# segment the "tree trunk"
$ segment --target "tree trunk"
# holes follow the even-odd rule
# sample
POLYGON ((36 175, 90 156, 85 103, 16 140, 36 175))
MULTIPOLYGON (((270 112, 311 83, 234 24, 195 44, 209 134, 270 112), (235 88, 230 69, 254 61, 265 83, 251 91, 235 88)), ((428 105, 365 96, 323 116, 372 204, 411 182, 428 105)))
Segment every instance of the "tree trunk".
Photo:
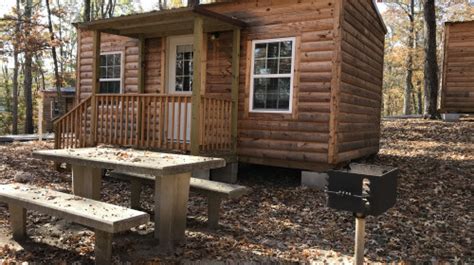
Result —
MULTIPOLYGON (((65 56, 64 51, 64 45, 60 45, 59 48, 59 63, 60 75, 62 78, 62 82, 64 79, 64 70, 65 72, 64 65, 64 60, 65 56)), ((58 16, 59 22, 57 25, 58 27, 58 33, 60 42, 63 43, 63 25, 64 21, 63 21, 62 17, 58 16)), ((60 0, 56 0, 56 4, 58 8, 61 8, 61 5, 60 0)))
POLYGON ((18 134, 18 73, 19 69, 18 56, 18 35, 20 31, 20 17, 21 19, 20 10, 20 0, 17 0, 16 3, 17 12, 17 16, 18 20, 15 24, 15 40, 13 49, 14 49, 13 53, 14 67, 13 71, 12 90, 12 104, 11 108, 12 112, 12 134, 18 134))
POLYGON ((86 22, 92 21, 91 20, 91 0, 84 0, 84 6, 83 21, 86 22))
POLYGON ((423 101, 422 94, 421 81, 418 81, 419 84, 417 86, 417 104, 418 102, 417 114, 422 114, 423 112, 423 101))
POLYGON ((438 83, 438 72, 436 42, 436 21, 435 0, 425 0, 424 5, 425 33, 424 52, 425 50, 424 71, 424 84, 425 88, 424 103, 425 101, 424 113, 425 117, 432 119, 440 118, 437 111, 438 83))
POLYGON ((416 45, 415 41, 416 41, 414 34, 415 34, 415 15, 414 4, 415 6, 414 0, 410 0, 410 9, 408 17, 410 21, 409 25, 408 48, 409 46, 406 64, 407 72, 406 78, 406 82, 404 94, 404 115, 408 115, 412 114, 412 108, 411 99, 413 92, 413 87, 414 89, 413 82, 413 55, 416 45))
POLYGON ((60 116, 63 114, 63 110, 67 109, 63 106, 64 104, 63 103, 61 91, 62 83, 62 79, 59 73, 59 69, 56 48, 54 42, 55 42, 55 38, 51 17, 51 12, 49 0, 45 0, 46 7, 48 19, 48 28, 50 36, 52 56, 53 61, 53 65, 55 80, 56 98, 53 103, 54 105, 55 103, 54 109, 60 110, 54 115, 60 116))
MULTIPOLYGON (((24 60, 24 89, 25 107, 26 105, 25 112, 26 116, 25 118, 24 133, 28 134, 32 134, 34 132, 33 117, 33 111, 32 88, 32 54, 31 47, 26 47, 25 51, 24 60)), ((32 7, 32 0, 27 0, 25 8, 25 21, 24 32, 25 36, 29 36, 31 29, 32 7)))
POLYGON ((188 0, 188 7, 193 7, 199 5, 199 2, 201 1, 197 0, 188 0))

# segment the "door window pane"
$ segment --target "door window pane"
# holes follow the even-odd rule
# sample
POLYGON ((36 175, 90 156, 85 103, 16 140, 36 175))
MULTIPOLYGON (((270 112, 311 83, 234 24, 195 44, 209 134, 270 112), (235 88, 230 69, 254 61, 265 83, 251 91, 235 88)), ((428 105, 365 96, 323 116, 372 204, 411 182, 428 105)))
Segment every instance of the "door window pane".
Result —
POLYGON ((176 62, 175 91, 180 92, 188 92, 192 91, 193 66, 192 62, 193 60, 193 45, 176 45, 176 62))

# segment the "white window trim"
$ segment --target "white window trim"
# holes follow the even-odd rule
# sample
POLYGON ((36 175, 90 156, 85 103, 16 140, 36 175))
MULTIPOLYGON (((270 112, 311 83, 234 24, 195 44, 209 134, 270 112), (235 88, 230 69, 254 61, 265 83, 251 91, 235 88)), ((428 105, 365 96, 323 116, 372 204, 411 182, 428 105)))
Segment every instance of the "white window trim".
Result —
POLYGON ((169 53, 168 60, 168 68, 167 75, 168 83, 167 81, 168 87, 168 94, 185 95, 191 95, 193 91, 176 91, 176 49, 177 45, 193 45, 194 48, 194 35, 180 35, 178 36, 172 36, 168 37, 168 49, 169 53))
POLYGON ((251 61, 250 84, 250 93, 249 108, 249 112, 254 113, 278 113, 291 114, 293 110, 292 105, 294 89, 294 73, 296 57, 296 50, 295 52, 296 44, 296 37, 290 37, 286 38, 267 39, 261 40, 253 40, 252 43, 251 61), (291 70, 290 74, 272 74, 256 75, 254 74, 255 60, 255 48, 256 44, 263 43, 280 42, 284 41, 292 41, 292 54, 291 58, 292 60, 291 70), (254 109, 253 105, 254 101, 254 77, 259 77, 266 78, 271 77, 275 78, 282 77, 290 77, 290 87, 289 110, 276 110, 254 109))
MULTIPOLYGON (((101 52, 100 55, 120 54, 121 55, 120 58, 121 59, 120 66, 120 78, 99 78, 99 83, 105 81, 119 81, 120 83, 120 94, 123 94, 124 92, 123 82, 124 72, 124 52, 122 51, 111 51, 109 52, 101 52)), ((99 64, 99 70, 101 66, 99 64)), ((98 89, 100 90, 100 85, 98 89)))

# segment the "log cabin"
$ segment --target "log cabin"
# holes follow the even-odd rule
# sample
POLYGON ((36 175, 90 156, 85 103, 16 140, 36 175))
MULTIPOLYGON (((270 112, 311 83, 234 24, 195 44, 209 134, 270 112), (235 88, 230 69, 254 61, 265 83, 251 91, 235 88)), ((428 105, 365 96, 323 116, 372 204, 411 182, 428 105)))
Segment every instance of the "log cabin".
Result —
POLYGON ((231 176, 235 176, 236 162, 286 167, 320 172, 362 157, 377 153, 379 149, 384 47, 386 28, 374 2, 369 0, 239 0, 111 18, 76 24, 78 33, 77 88, 77 106, 56 123, 56 148, 67 148, 109 144, 139 148, 226 157, 231 176))
POLYGON ((464 22, 445 22, 444 45, 443 70, 442 74, 441 97, 440 112, 463 114, 461 113, 474 114, 474 21, 466 21, 464 22))
POLYGON ((40 134, 53 132, 53 128, 54 120, 60 117, 60 113, 66 113, 71 110, 74 106, 75 96, 75 87, 61 87, 61 97, 62 103, 58 105, 57 93, 55 89, 51 88, 40 91, 40 103, 38 106, 38 130, 40 134), (58 109, 58 107, 62 108, 64 109, 58 109))

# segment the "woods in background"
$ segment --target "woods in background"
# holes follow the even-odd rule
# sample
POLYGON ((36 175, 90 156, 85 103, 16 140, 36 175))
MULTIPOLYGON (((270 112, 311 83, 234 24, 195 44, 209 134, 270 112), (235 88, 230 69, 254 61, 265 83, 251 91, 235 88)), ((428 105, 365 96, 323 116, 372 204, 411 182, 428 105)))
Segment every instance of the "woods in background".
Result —
MULTIPOLYGON (((133 13, 142 12, 139 2, 132 0, 16 0, 15 6, 0 21, 0 55, 3 60, 0 73, 0 134, 21 132, 28 133, 34 132, 36 105, 39 91, 52 87, 56 90, 58 99, 56 108, 62 115, 63 109, 60 91, 61 87, 75 87, 76 31, 71 22, 95 20, 133 13)), ((474 20, 474 7, 465 0, 386 0, 383 16, 389 30, 386 41, 385 58, 383 115, 420 114, 427 114, 432 117, 436 116, 438 86, 440 73, 443 21, 474 20)), ((220 0, 154 0, 154 9, 165 9, 178 7, 184 5, 192 6, 201 3, 217 2, 220 0)))
MULTIPOLYGON (((57 94, 57 101, 54 108, 58 110, 59 115, 63 114, 65 109, 60 91, 61 87, 75 87, 76 31, 71 22, 82 21, 80 13, 84 13, 83 0, 16 0, 15 7, 0 19, 0 35, 2 67, 9 71, 0 71, 0 106, 5 105, 4 110, 0 110, 0 134, 34 133, 36 121, 35 122, 39 91, 54 88, 57 94)), ((90 0, 90 19, 104 18, 141 11, 133 5, 131 0, 111 1, 90 0)))
POLYGON ((428 114, 428 116, 435 116, 437 105, 436 99, 439 87, 435 75, 439 76, 441 63, 443 35, 445 21, 474 20, 474 7, 466 0, 440 0, 436 1, 424 0, 385 0, 387 8, 383 14, 384 19, 389 31, 387 35, 385 53, 384 86, 384 109, 382 114, 385 116, 419 114, 428 114), (426 14, 430 20, 426 20, 426 14), (429 7, 429 10, 424 7, 429 7))

